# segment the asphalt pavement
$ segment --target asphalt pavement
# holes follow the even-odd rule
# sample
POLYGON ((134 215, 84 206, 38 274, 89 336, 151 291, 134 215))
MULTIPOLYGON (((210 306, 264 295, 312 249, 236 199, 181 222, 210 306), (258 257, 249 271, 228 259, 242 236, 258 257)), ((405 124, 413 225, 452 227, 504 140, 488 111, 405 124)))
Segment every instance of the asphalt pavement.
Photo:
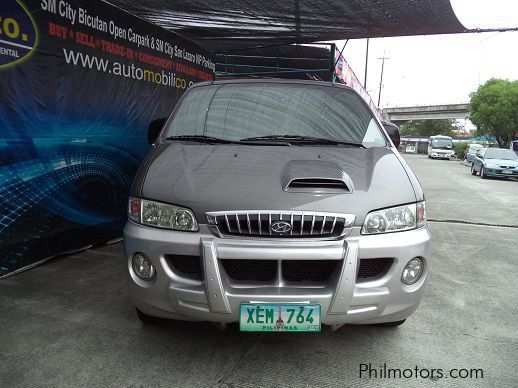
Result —
POLYGON ((145 326, 140 323, 129 300, 124 274, 121 245, 117 244, 54 260, 33 269, 0 281, 0 387, 70 386, 163 387, 422 387, 518 387, 518 369, 516 365, 518 349, 518 228, 481 225, 481 224, 518 226, 518 181, 484 180, 470 175, 469 168, 456 161, 428 160, 426 156, 409 155, 405 157, 420 179, 426 194, 433 241, 430 276, 427 291, 419 310, 400 327, 346 326, 336 332, 277 334, 240 333, 236 324, 222 331, 206 323, 174 322, 145 326), (412 377, 388 378, 383 368, 399 368, 406 376, 412 370, 412 377), (468 373, 472 378, 453 378, 468 373), (437 368, 442 370, 443 378, 438 378, 437 368), (430 376, 430 369, 435 369, 434 378, 430 376))

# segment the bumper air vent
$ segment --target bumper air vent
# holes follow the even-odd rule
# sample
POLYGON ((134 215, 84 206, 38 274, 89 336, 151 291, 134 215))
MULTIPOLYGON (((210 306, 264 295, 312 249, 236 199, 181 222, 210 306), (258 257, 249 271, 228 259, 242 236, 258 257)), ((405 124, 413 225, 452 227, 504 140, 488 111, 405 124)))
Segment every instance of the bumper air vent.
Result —
POLYGON ((221 263, 226 273, 231 279, 241 281, 272 281, 276 278, 277 268, 277 260, 253 260, 231 259, 226 260, 220 260, 221 263))
POLYGON ((201 261, 199 256, 175 255, 165 255, 165 258, 171 269, 175 273, 180 276, 192 279, 201 280, 201 261))
POLYGON ((368 281, 377 279, 382 277, 388 272, 392 265, 394 260, 390 258, 376 258, 374 259, 361 259, 358 271, 357 279, 359 282, 364 281, 368 281))
POLYGON ((293 282, 307 281, 318 282, 325 282, 336 270, 342 261, 340 260, 286 260, 282 262, 282 275, 285 280, 293 282))

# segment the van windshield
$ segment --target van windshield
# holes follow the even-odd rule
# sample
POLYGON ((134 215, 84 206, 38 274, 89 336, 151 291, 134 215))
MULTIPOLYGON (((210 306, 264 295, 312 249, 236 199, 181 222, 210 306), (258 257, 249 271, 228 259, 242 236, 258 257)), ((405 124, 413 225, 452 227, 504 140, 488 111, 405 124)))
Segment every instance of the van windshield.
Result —
POLYGON ((358 95, 347 89, 315 85, 299 84, 251 83, 249 84, 231 84, 217 85, 195 88, 187 93, 177 110, 165 133, 165 137, 189 135, 194 136, 204 136, 233 141, 238 141, 251 138, 272 137, 307 137, 362 144, 364 147, 385 146, 386 142, 374 116, 358 95))
POLYGON ((452 149, 452 139, 450 138, 433 138, 432 141, 432 148, 437 149, 452 149))

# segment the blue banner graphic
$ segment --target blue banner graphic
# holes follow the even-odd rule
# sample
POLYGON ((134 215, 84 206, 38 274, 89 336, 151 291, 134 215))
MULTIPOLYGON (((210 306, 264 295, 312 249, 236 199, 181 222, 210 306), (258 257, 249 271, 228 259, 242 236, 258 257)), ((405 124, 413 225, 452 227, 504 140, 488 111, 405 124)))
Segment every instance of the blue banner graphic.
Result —
POLYGON ((98 243, 103 243, 120 235, 126 218, 126 202, 133 176, 149 148, 147 141, 147 124, 155 119, 167 116, 183 93, 195 82, 213 78, 214 64, 208 52, 173 34, 100 1, 84 0, 3 0, 0 6, 0 277, 61 253, 98 243))

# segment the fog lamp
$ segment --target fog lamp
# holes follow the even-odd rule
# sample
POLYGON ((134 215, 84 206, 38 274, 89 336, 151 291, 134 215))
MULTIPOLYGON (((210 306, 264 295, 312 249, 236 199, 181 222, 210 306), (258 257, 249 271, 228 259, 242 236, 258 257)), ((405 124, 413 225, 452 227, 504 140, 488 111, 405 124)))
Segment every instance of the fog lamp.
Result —
POLYGON ((152 264, 150 259, 145 255, 141 253, 135 253, 132 258, 132 266, 134 271, 138 277, 144 280, 148 280, 152 279, 155 275, 155 270, 152 264))
POLYGON ((401 280, 404 284, 409 285, 414 284, 420 278, 423 273, 424 265, 422 259, 418 258, 412 258, 407 264, 403 270, 401 280))

